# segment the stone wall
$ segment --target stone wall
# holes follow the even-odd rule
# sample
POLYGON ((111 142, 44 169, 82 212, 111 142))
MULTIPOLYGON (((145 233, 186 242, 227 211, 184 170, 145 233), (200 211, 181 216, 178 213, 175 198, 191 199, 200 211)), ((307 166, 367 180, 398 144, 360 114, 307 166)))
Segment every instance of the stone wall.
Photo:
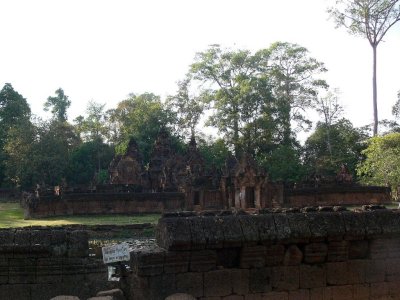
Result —
POLYGON ((390 192, 390 188, 374 186, 350 186, 342 185, 344 186, 326 187, 299 189, 284 189, 284 201, 283 206, 288 207, 320 206, 339 205, 357 205, 359 206, 367 204, 386 204, 392 201, 390 192))
MULTIPOLYGON (((230 215, 226 211, 218 215, 196 216, 192 214, 170 214, 160 219, 156 233, 158 245, 151 248, 134 250, 131 254, 131 265, 133 272, 131 279, 131 299, 164 299, 179 292, 200 299, 216 300, 220 299, 239 300, 262 299, 310 300, 315 299, 400 299, 400 212, 396 210, 379 209, 372 211, 298 212, 289 209, 286 213, 270 213, 254 215, 230 215)), ((171 297, 170 299, 190 299, 186 298, 171 297)))
POLYGON ((160 213, 173 210, 174 211, 182 210, 185 205, 184 194, 180 193, 120 193, 116 194, 104 193, 75 193, 70 194, 65 194, 61 196, 44 196, 25 206, 25 218, 36 218, 52 216, 92 214, 121 214, 144 213, 160 213))
POLYGON ((88 257, 88 232, 76 230, 54 229, 10 229, 8 230, 0 230, 0 299, 35 300, 46 300, 59 295, 74 295, 82 299, 86 299, 103 289, 108 285, 106 268, 102 261, 88 257))

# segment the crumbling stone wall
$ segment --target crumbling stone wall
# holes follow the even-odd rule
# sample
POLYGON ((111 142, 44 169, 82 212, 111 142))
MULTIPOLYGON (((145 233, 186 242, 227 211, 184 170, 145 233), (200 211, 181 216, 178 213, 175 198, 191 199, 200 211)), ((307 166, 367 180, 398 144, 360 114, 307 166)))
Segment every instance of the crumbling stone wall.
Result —
POLYGON ((306 208, 303 213, 293 209, 286 212, 251 215, 231 215, 227 212, 214 215, 196 216, 192 213, 186 214, 170 214, 160 219, 157 230, 157 246, 147 249, 139 249, 131 252, 131 264, 133 271, 131 282, 131 299, 162 299, 178 293, 183 293, 199 299, 228 299, 232 300, 263 299, 297 299, 400 299, 400 211, 383 209, 372 211, 316 211, 306 208))
POLYGON ((38 199, 31 205, 24 205, 25 218, 37 218, 51 216, 73 215, 92 214, 119 214, 142 213, 161 213, 167 211, 173 211, 182 210, 185 205, 185 195, 181 193, 117 193, 113 194, 105 193, 75 193, 58 196, 52 196, 42 197, 38 199))
POLYGON ((86 299, 108 286, 106 268, 102 261, 88 257, 88 232, 78 230, 52 229, 41 229, 29 228, 27 229, 18 229, 0 230, 0 299, 33 300, 46 300, 59 295, 74 295, 82 299, 86 299))

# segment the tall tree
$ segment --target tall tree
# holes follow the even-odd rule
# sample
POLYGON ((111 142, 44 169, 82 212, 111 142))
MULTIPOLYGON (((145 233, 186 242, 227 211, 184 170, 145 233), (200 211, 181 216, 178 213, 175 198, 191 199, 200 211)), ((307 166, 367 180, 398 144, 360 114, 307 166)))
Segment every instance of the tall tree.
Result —
MULTIPOLYGON (((25 128, 29 127, 31 113, 30 108, 25 98, 16 91, 14 89, 10 83, 6 83, 0 92, 0 185, 4 182, 6 175, 6 162, 8 158, 8 155, 5 147, 12 138, 15 132, 21 132, 20 128, 25 128)), ((18 149, 14 150, 18 152, 18 149)))
MULTIPOLYGON (((197 53, 195 61, 191 66, 191 74, 202 83, 204 89, 203 94, 210 105, 213 113, 209 120, 210 124, 217 127, 220 132, 224 134, 230 144, 234 149, 235 155, 240 155, 243 147, 241 137, 252 130, 245 130, 254 119, 259 117, 259 112, 269 105, 270 98, 270 86, 264 83, 269 80, 266 74, 267 68, 268 52, 264 51, 260 51, 254 55, 245 50, 222 50, 219 45, 214 45, 204 52, 197 53)), ((248 141, 252 139, 247 138, 248 141)))
POLYGON ((183 130, 189 130, 191 136, 195 136, 195 129, 200 120, 205 108, 204 97, 201 95, 195 95, 193 91, 191 91, 191 78, 189 74, 184 80, 178 82, 178 90, 176 94, 168 97, 166 102, 169 108, 177 114, 177 119, 179 128, 183 130))
POLYGON ((298 45, 284 42, 276 42, 269 47, 270 55, 270 63, 271 67, 270 71, 273 89, 273 94, 276 101, 278 117, 281 123, 281 128, 282 140, 284 144, 290 144, 292 140, 292 135, 293 131, 291 125, 292 121, 297 122, 298 126, 307 128, 311 126, 311 122, 306 117, 304 113, 306 109, 311 107, 318 94, 319 90, 327 88, 327 82, 316 77, 326 71, 324 64, 309 56, 309 53, 307 49, 298 45))
POLYGON ((54 97, 48 97, 47 100, 44 105, 44 110, 46 111, 51 110, 52 115, 53 113, 53 118, 59 121, 63 122, 67 120, 67 109, 70 107, 71 103, 68 96, 64 93, 63 89, 60 88, 55 91, 56 96, 54 97))
POLYGON ((337 27, 346 27, 350 33, 356 35, 360 35, 368 39, 373 51, 373 76, 372 80, 373 92, 373 109, 374 125, 373 132, 374 136, 378 134, 378 117, 377 94, 377 47, 391 27, 397 23, 400 19, 400 0, 336 0, 336 6, 328 9, 328 12, 334 17, 337 27))

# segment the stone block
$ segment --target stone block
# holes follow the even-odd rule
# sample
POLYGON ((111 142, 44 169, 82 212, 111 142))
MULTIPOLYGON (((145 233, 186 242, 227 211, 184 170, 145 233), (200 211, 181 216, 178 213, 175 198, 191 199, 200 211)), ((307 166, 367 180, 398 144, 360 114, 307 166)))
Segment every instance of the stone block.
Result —
POLYGON ((343 286, 329 286, 325 288, 324 287, 324 292, 323 299, 330 300, 334 300, 338 299, 343 300, 353 300, 353 287, 350 285, 345 285, 343 286))
POLYGON ((301 213, 288 213, 287 216, 290 228, 291 235, 290 239, 292 243, 308 243, 311 236, 311 230, 310 232, 309 222, 305 214, 301 213))
POLYGON ((67 235, 68 249, 68 257, 87 257, 88 255, 88 251, 89 247, 88 242, 88 233, 87 231, 79 230, 75 230, 77 231, 72 231, 67 235))
POLYGON ((220 218, 224 221, 221 224, 223 230, 224 236, 224 248, 230 248, 241 247, 243 243, 244 239, 244 238, 241 226, 236 216, 225 216, 220 218))
POLYGON ((241 226, 244 238, 244 244, 249 245, 257 245, 260 240, 260 238, 258 230, 258 222, 256 221, 254 216, 250 215, 239 215, 238 217, 238 221, 239 221, 241 226))
POLYGON ((277 233, 273 214, 266 214, 264 215, 257 215, 253 217, 255 222, 257 225, 259 237, 262 244, 267 244, 267 245, 271 244, 275 241, 277 233))
POLYGON ((230 295, 228 296, 223 297, 220 299, 227 300, 244 300, 244 296, 238 295, 230 295))
POLYGON ((17 299, 31 299, 30 294, 30 285, 24 284, 5 284, 7 285, 2 285, 0 289, 0 299, 8 300, 8 299, 12 300, 17 299))
POLYGON ((204 233, 206 241, 206 248, 208 248, 213 249, 218 248, 218 249, 223 247, 224 235, 222 225, 221 227, 221 222, 223 222, 223 219, 218 217, 205 217, 202 219, 203 223, 204 233))
POLYGON ((2 229, 1 231, 0 229, 0 248, 1 250, 13 247, 14 243, 14 238, 15 230, 11 229, 7 229, 7 230, 2 229))
POLYGON ((164 299, 170 295, 176 292, 176 284, 177 280, 176 278, 176 274, 164 274, 160 275, 152 276, 148 277, 148 288, 146 292, 147 294, 146 299, 164 299))
POLYGON ((300 265, 303 259, 303 252, 299 249, 297 245, 289 245, 286 250, 284 255, 283 264, 286 266, 291 266, 300 265))
POLYGON ((349 254, 348 252, 349 259, 364 259, 368 257, 369 253, 369 245, 368 240, 352 240, 354 241, 350 241, 349 248, 349 254))
POLYGON ((273 267, 272 270, 272 289, 278 291, 286 291, 297 290, 299 287, 299 267, 297 266, 282 266, 278 267, 273 267))
POLYGON ((290 241, 291 237, 291 229, 288 218, 287 214, 281 213, 275 213, 277 214, 273 214, 275 224, 276 232, 276 237, 277 241, 282 242, 286 242, 290 241))
POLYGON ((206 238, 203 226, 203 219, 206 217, 199 216, 197 217, 191 217, 187 218, 188 223, 190 228, 191 238, 191 249, 205 249, 206 247, 206 238))
POLYGON ((381 237, 382 235, 382 225, 380 222, 380 217, 378 212, 376 211, 366 211, 362 213, 365 214, 365 223, 366 235, 368 238, 381 237))
POLYGON ((178 273, 187 272, 189 268, 189 266, 190 252, 186 251, 167 251, 165 254, 164 272, 167 273, 178 273))
POLYGON ((263 294, 261 299, 270 300, 288 300, 288 293, 286 292, 269 292, 264 294, 263 294))
POLYGON ((370 288, 369 284, 355 284, 357 285, 353 285, 353 299, 356 300, 361 300, 370 299, 370 288))
POLYGON ((313 264, 318 263, 322 263, 326 261, 328 251, 328 247, 326 243, 310 243, 305 246, 304 251, 304 262, 307 263, 313 264))
POLYGON ((310 300, 310 291, 307 289, 299 289, 301 290, 289 291, 288 296, 288 300, 310 300))
POLYGON ((348 272, 347 263, 345 262, 333 262, 331 263, 327 263, 326 265, 327 277, 327 284, 330 285, 344 285, 348 284, 348 277, 347 270, 348 272))
POLYGON ((390 299, 389 294, 389 286, 387 282, 376 282, 370 284, 370 298, 373 299, 390 299))
POLYGON ((190 261, 189 270, 193 272, 204 272, 217 269, 216 268, 217 262, 217 257, 216 250, 212 250, 211 249, 207 250, 203 250, 193 251, 191 253, 190 261))
MULTIPOLYGON (((59 296, 57 296, 50 299, 51 300, 79 300, 79 298, 75 296, 61 295, 59 296)), ((94 298, 91 298, 87 300, 93 299, 94 298)))
POLYGON ((157 275, 162 273, 164 269, 165 255, 165 250, 158 248, 154 248, 146 249, 147 248, 131 252, 131 263, 133 271, 138 275, 143 276, 150 276, 157 275))
POLYGON ((324 288, 322 287, 318 287, 320 288, 313 288, 309 290, 310 292, 310 300, 320 300, 325 298, 323 298, 324 294, 324 288))
POLYGON ((324 265, 300 265, 300 287, 301 289, 322 287, 326 286, 326 270, 324 265))
POLYGON ((192 296, 188 294, 184 293, 176 293, 172 295, 171 295, 164 299, 167 300, 195 300, 197 299, 192 296))
POLYGON ((220 270, 212 271, 204 273, 204 296, 227 296, 231 294, 233 289, 232 282, 232 274, 231 270, 225 269, 227 270, 220 270))
POLYGON ((250 293, 261 293, 268 292, 272 290, 272 272, 271 268, 253 268, 255 269, 250 269, 250 273, 249 274, 250 278, 249 283, 249 287, 250 293))
POLYGON ((239 247, 237 248, 227 248, 217 249, 217 267, 230 268, 237 268, 240 266, 240 262, 241 248, 239 247))
POLYGON ((369 263, 367 263, 366 272, 366 283, 369 283, 382 282, 385 280, 386 268, 385 260, 365 260, 369 263))
POLYGON ((31 284, 36 282, 36 260, 28 258, 23 259, 19 258, 17 259, 9 259, 9 284, 31 284))
POLYGON ((253 267, 257 268, 264 267, 266 263, 266 247, 264 246, 246 246, 241 248, 240 263, 240 267, 243 268, 253 268, 253 267))
POLYGON ((284 259, 285 255, 285 246, 281 244, 275 244, 273 245, 267 245, 265 249, 265 260, 266 266, 274 266, 281 265, 284 259))
POLYGON ((385 281, 392 282, 400 281, 400 259, 396 258, 392 259, 387 259, 385 260, 386 268, 386 274, 385 281))
POLYGON ((349 242, 344 240, 340 240, 342 241, 332 241, 328 242, 328 246, 327 261, 330 262, 337 262, 344 261, 348 260, 349 252, 349 242))
POLYGON ((345 229, 345 234, 344 238, 347 240, 357 240, 365 238, 366 232, 365 217, 364 213, 359 212, 355 212, 346 211, 342 212, 341 213, 343 218, 345 229))
POLYGON ((93 297, 86 299, 89 300, 113 300, 115 299, 111 296, 95 296, 97 297, 93 297))
POLYGON ((156 239, 159 246, 165 249, 170 250, 191 250, 191 236, 189 223, 187 218, 179 217, 174 218, 164 218, 160 219, 156 228, 156 239))
POLYGON ((368 265, 368 261, 364 260, 349 260, 347 263, 347 275, 348 283, 351 284, 362 284, 366 282, 366 271, 369 266, 368 265))
POLYGON ((36 281, 39 283, 59 283, 62 281, 63 265, 63 260, 59 258, 39 258, 36 262, 36 281))
POLYGON ((255 294, 249 294, 245 295, 245 300, 262 300, 263 294, 259 293, 255 294))
POLYGON ((231 269, 232 285, 234 294, 243 295, 245 295, 249 293, 249 278, 250 274, 249 270, 243 269, 231 269))
POLYGON ((187 273, 184 273, 176 274, 176 292, 187 293, 195 297, 200 297, 204 296, 203 286, 204 286, 203 278, 203 274, 201 273, 196 273, 191 272, 187 273))
POLYGON ((30 231, 28 230, 17 230, 15 231, 14 240, 14 246, 19 247, 30 247, 31 243, 30 242, 31 235, 30 237, 30 231))
POLYGON ((397 258, 400 258, 400 239, 396 238, 396 239, 385 238, 387 239, 376 239, 370 240, 369 248, 370 250, 370 258, 373 259, 397 258))
POLYGON ((389 282, 387 283, 389 295, 393 298, 391 299, 399 299, 400 297, 400 281, 392 281, 394 282, 389 282))

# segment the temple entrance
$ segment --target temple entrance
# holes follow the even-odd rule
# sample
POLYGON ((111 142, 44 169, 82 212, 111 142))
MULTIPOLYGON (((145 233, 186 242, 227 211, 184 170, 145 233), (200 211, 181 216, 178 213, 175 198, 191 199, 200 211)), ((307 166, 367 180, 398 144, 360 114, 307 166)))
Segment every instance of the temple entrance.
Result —
POLYGON ((246 208, 255 208, 255 191, 254 187, 246 187, 245 192, 245 198, 246 208))

